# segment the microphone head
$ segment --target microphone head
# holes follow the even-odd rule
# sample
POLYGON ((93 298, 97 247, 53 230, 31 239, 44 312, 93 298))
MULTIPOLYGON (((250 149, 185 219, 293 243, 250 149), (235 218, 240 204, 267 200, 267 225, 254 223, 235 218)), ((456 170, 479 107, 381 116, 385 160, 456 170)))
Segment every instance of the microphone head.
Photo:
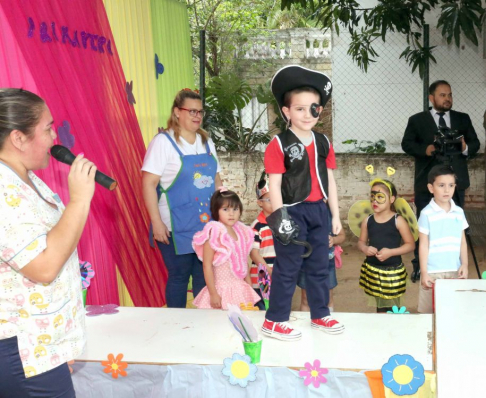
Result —
POLYGON ((71 165, 75 159, 75 157, 69 149, 61 145, 55 145, 51 148, 50 152, 53 157, 57 160, 61 162, 66 164, 71 165))

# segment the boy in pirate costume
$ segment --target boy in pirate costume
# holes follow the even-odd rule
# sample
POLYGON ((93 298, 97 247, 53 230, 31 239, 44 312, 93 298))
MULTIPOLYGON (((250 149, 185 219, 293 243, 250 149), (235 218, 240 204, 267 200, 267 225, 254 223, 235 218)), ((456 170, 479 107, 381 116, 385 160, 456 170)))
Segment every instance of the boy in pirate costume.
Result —
POLYGON ((271 88, 284 118, 288 124, 288 129, 274 137, 267 147, 265 154, 265 168, 269 176, 270 196, 273 213, 267 217, 267 222, 273 233, 276 256, 273 268, 269 308, 261 332, 267 336, 287 341, 293 341, 301 338, 301 332, 293 328, 288 322, 290 316, 291 302, 300 269, 304 269, 311 317, 311 327, 332 334, 342 333, 345 327, 330 316, 328 305, 329 299, 328 276, 328 237, 330 228, 334 234, 338 234, 342 227, 340 222, 337 198, 337 189, 332 170, 336 167, 334 151, 326 136, 312 131, 324 106, 331 96, 332 86, 328 77, 324 74, 294 65, 281 68, 273 77, 271 88), (328 224, 328 205, 332 214, 332 226, 328 224), (323 199, 329 200, 327 205, 323 199))

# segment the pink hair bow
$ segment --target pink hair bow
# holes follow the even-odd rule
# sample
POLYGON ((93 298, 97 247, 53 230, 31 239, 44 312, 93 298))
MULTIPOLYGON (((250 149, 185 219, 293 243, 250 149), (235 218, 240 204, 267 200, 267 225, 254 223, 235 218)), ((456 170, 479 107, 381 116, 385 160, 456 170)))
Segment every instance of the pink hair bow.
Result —
POLYGON ((227 192, 228 190, 226 187, 222 186, 221 185, 218 189, 220 193, 227 192))

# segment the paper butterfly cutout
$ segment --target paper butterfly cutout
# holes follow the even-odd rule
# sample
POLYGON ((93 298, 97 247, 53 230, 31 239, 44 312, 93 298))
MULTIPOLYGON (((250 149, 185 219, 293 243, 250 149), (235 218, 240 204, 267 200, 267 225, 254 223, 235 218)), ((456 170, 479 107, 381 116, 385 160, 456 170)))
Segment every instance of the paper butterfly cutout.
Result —
POLYGON ((74 146, 75 142, 75 137, 70 133, 70 129, 71 127, 68 121, 63 121, 61 126, 58 127, 57 130, 59 138, 62 144, 63 145, 69 149, 70 149, 74 146))
POLYGON ((135 100, 133 92, 132 93, 133 87, 133 81, 129 81, 131 82, 126 82, 125 89, 127 95, 127 99, 129 103, 129 104, 133 105, 136 104, 136 100, 135 100))
POLYGON ((108 315, 115 314, 119 312, 118 308, 119 306, 115 304, 109 304, 105 305, 90 305, 86 306, 86 316, 97 316, 105 314, 108 315))

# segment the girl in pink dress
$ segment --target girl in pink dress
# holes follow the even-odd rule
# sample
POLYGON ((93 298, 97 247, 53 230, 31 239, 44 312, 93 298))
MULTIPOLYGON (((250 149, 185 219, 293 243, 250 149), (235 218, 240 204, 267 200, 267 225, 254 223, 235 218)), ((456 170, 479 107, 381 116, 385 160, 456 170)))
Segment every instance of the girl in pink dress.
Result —
POLYGON ((260 297, 256 294, 252 287, 248 270, 248 257, 251 251, 254 240, 254 231, 239 221, 243 208, 242 202, 236 193, 222 187, 212 195, 210 206, 213 220, 207 223, 203 230, 195 234, 192 245, 198 257, 203 263, 203 268, 206 285, 194 299, 193 304, 198 308, 227 309, 228 304, 233 304, 238 306, 242 303, 246 304, 250 302, 254 304, 260 301, 260 297))

